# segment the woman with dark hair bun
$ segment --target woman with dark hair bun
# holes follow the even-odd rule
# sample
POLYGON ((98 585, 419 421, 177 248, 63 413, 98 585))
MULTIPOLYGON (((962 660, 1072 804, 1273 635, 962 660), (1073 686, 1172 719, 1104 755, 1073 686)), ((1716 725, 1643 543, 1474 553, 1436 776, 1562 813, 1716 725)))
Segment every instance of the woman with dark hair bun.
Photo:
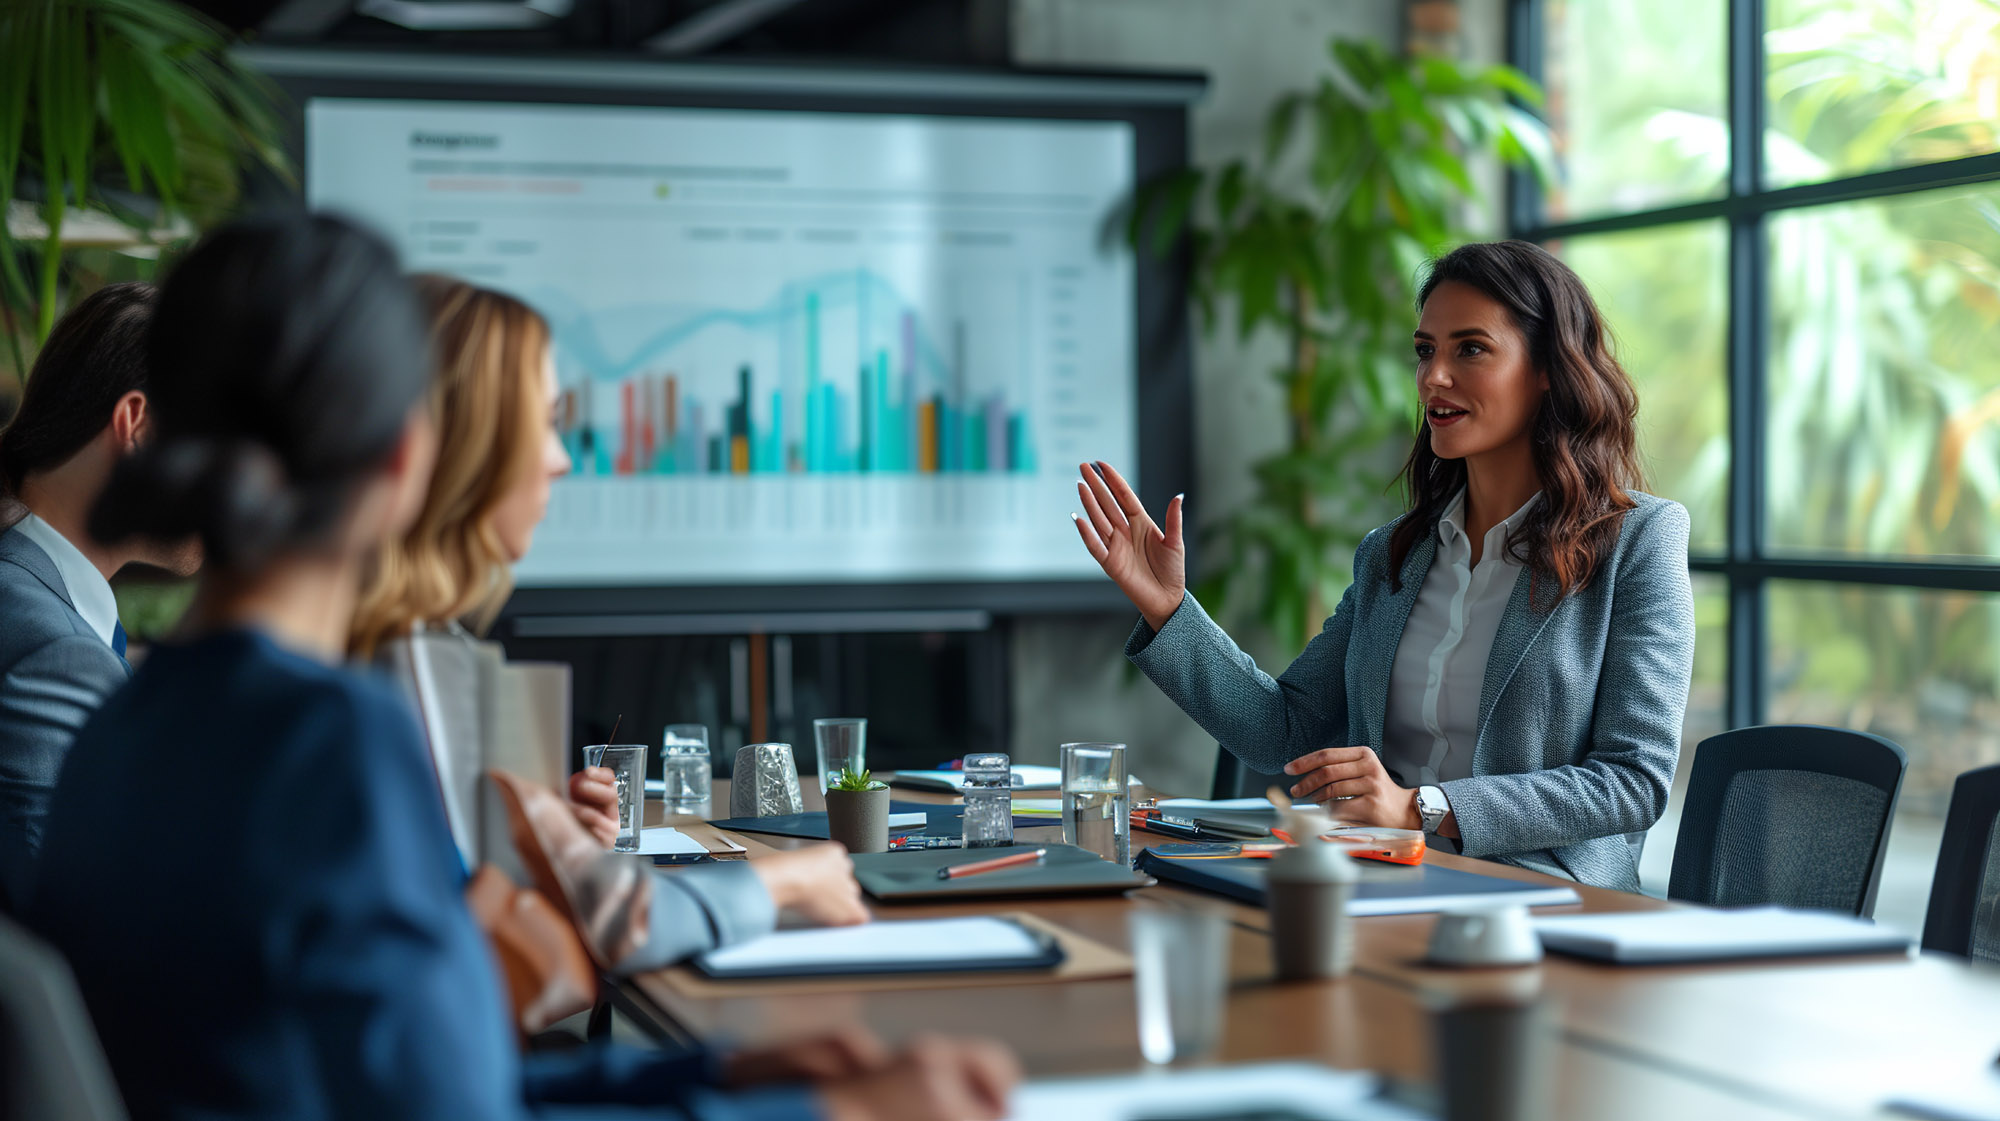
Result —
POLYGON ((1435 261, 1420 290, 1414 349, 1422 414, 1403 476, 1409 511, 1368 535, 1356 550, 1354 580, 1319 635, 1277 680, 1263 674, 1186 593, 1181 496, 1169 502, 1161 529, 1109 464, 1083 464, 1077 527, 1089 551, 1143 614, 1126 653, 1169 697, 1254 771, 1288 775, 1293 796, 1332 803, 1336 816, 1367 824, 1422 829, 1468 855, 1498 859, 1600 886, 1637 891, 1639 845, 1668 802, 1692 668, 1694 621, 1686 552, 1690 521, 1681 505, 1645 494, 1635 445, 1636 391, 1615 359, 1600 311, 1579 277, 1539 246, 1513 241, 1462 246, 1435 261))
POLYGON ((364 560, 409 526, 423 501, 434 458, 424 322, 391 250, 377 238, 335 218, 287 214, 238 222, 201 242, 165 282, 149 340, 158 439, 119 467, 92 518, 95 535, 201 536, 208 560, 182 634, 155 650, 80 733, 56 790, 28 921, 68 957, 125 1100, 134 1117, 337 1118, 515 1118, 557 1101, 647 1104, 655 1117, 875 1119, 891 1106, 919 1120, 999 1116, 1013 1075, 1009 1056, 989 1046, 936 1041, 894 1057, 837 1038, 715 1062, 709 1055, 590 1048, 522 1061, 496 965, 461 898, 462 873, 417 725, 392 686, 342 666, 364 560), (718 1084, 816 1078, 817 1086, 733 1093, 718 1084), (139 855, 144 874, 118 876, 139 855))

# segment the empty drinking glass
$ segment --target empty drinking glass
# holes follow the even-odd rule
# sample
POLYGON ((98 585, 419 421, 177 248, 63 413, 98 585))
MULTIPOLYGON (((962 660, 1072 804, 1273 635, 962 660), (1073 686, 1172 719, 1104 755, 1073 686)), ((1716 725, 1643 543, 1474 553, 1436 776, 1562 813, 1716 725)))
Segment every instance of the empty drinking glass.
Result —
POLYGON ((1133 959, 1138 1030, 1142 1055, 1152 1064, 1198 1061, 1213 1054, 1221 1038, 1228 978, 1228 928, 1221 913, 1147 905, 1132 911, 1129 928, 1133 959))
POLYGON ((700 724, 675 724, 666 726, 663 737, 662 762, 663 800, 667 811, 681 813, 702 812, 711 799, 712 765, 706 725, 700 724))
POLYGON ((867 723, 866 718, 822 718, 813 720, 820 787, 823 794, 844 769, 859 773, 865 770, 865 746, 867 723))
POLYGON ((965 756, 962 761, 964 811, 962 819, 964 845, 969 848, 1009 845, 1013 842, 1012 793, 1012 777, 1010 757, 1003 753, 982 753, 965 756))
POLYGON ((1129 865, 1129 799, 1124 761, 1125 745, 1106 743, 1072 743, 1061 745, 1062 798, 1061 805, 1064 842, 1092 852, 1121 866, 1129 865))
POLYGON ((612 770, 618 799, 619 833, 613 847, 614 851, 635 852, 639 849, 643 818, 646 759, 650 749, 647 745, 591 745, 584 748, 585 764, 593 767, 602 766, 612 770))

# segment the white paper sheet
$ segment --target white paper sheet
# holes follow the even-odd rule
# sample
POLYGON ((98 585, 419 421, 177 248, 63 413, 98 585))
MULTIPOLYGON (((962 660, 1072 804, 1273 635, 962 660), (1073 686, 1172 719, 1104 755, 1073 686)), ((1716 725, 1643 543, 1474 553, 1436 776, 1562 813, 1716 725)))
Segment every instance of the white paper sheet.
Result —
POLYGON ((928 814, 923 812, 911 812, 909 813, 891 813, 886 815, 887 827, 891 830, 926 826, 928 822, 928 814))
POLYGON ((1859 919, 1828 912, 1769 907, 1730 909, 1694 907, 1662 911, 1556 916, 1534 920, 1545 947, 1612 961, 1636 963, 1849 952, 1858 953, 1908 949, 1908 937, 1859 919))
MULTIPOLYGON (((1162 808, 1181 809, 1195 811, 1259 810, 1272 808, 1269 800, 1259 797, 1247 797, 1233 799, 1211 800, 1188 798, 1162 799, 1159 804, 1162 808)), ((1295 801, 1293 809, 1304 810, 1317 808, 1315 803, 1295 801)))
POLYGON ((639 855, 678 855, 701 854, 709 851, 701 843, 672 827, 648 827, 642 830, 639 855))
POLYGON ((1308 1063, 1272 1063, 1175 1071, 1151 1070, 1122 1076, 1032 1081, 1016 1091, 1010 1121, 1119 1121, 1162 1116, 1201 1118, 1206 1110, 1218 1116, 1241 1117, 1259 1110, 1287 1110, 1318 1121, 1414 1121, 1423 1116, 1405 1107, 1374 1100, 1380 1082, 1373 1074, 1338 1071, 1308 1063))
POLYGON ((881 921, 850 927, 781 931, 703 955, 704 962, 719 970, 767 969, 807 965, 841 967, 882 963, 916 963, 1030 959, 1046 953, 1041 943, 1018 923, 982 916, 931 920, 881 921))

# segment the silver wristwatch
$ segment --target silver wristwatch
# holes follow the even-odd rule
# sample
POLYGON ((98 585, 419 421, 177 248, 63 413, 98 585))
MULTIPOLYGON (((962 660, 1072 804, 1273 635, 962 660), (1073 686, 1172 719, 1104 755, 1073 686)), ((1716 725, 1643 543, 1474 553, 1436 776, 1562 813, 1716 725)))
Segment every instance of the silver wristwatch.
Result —
POLYGON ((1449 810, 1449 804, 1444 793, 1440 787, 1433 785, 1426 785, 1419 788, 1416 795, 1416 803, 1421 819, 1423 833, 1434 834, 1449 810))

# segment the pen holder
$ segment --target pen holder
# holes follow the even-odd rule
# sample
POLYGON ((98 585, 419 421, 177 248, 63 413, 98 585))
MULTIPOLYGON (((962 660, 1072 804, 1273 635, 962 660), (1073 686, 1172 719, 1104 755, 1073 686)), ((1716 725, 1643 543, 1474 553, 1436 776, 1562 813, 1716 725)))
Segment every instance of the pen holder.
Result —
POLYGON ((859 790, 829 789, 825 795, 830 839, 841 844, 852 854, 888 852, 888 816, 890 801, 890 790, 885 784, 871 789, 859 790))
POLYGON ((745 745, 738 749, 735 759, 731 792, 731 817, 765 817, 794 815, 803 812, 802 798, 791 746, 785 742, 745 745))

